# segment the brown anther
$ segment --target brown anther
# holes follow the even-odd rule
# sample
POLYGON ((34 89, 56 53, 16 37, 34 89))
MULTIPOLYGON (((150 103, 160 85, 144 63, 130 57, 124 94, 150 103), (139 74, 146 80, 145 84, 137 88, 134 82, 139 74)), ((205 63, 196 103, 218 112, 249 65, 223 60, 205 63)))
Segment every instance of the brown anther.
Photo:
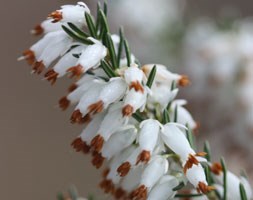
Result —
POLYGON ((77 90, 78 85, 74 84, 72 84, 68 89, 69 94, 70 93, 74 91, 76 88, 77 90))
POLYGON ((99 101, 95 103, 90 105, 88 108, 89 113, 93 113, 94 114, 102 112, 104 109, 103 105, 104 107, 104 102, 100 100, 101 101, 99 101))
POLYGON ((48 17, 53 19, 52 23, 56 23, 62 20, 63 19, 62 12, 58 11, 56 11, 52 12, 52 13, 48 15, 48 17))
POLYGON ((86 154, 88 153, 90 149, 89 145, 86 144, 86 142, 82 141, 83 140, 79 137, 75 139, 71 144, 71 145, 76 151, 77 152, 81 152, 81 151, 86 154))
POLYGON ((194 155, 189 154, 189 156, 187 162, 185 164, 183 170, 185 175, 188 169, 192 168, 192 167, 194 164, 197 165, 199 164, 199 162, 194 155))
POLYGON ((84 71, 83 67, 80 65, 76 65, 78 66, 74 66, 68 69, 67 72, 72 74, 68 77, 72 78, 75 77, 78 79, 80 78, 84 71))
POLYGON ((142 185, 140 186, 130 194, 130 199, 137 200, 146 200, 147 198, 148 190, 147 192, 147 187, 144 185, 142 185))
POLYGON ((105 159, 102 155, 101 153, 93 152, 92 157, 93 155, 92 164, 98 169, 102 166, 105 159))
POLYGON ((82 114, 79 109, 77 110, 76 110, 73 112, 70 120, 71 120, 71 123, 81 123, 83 118, 82 114))
POLYGON ((125 199, 126 197, 126 191, 121 188, 117 188, 114 194, 114 197, 117 199, 125 199))
POLYGON ((184 75, 182 75, 178 82, 179 85, 183 87, 188 86, 190 83, 190 81, 188 77, 184 75))
POLYGON ((40 25, 36 25, 32 31, 32 34, 37 36, 43 34, 44 32, 44 31, 43 27, 39 24, 40 25))
POLYGON ((62 97, 59 101, 59 106, 62 110, 66 110, 69 106, 70 105, 70 101, 68 100, 66 96, 62 97))
POLYGON ((108 168, 104 170, 102 174, 102 177, 105 179, 108 175, 110 171, 110 169, 108 168))
POLYGON ((217 162, 215 162, 215 164, 214 162, 210 168, 211 172, 217 175, 220 175, 222 173, 223 169, 221 164, 217 162))
POLYGON ((112 195, 115 191, 115 187, 112 181, 112 180, 105 179, 101 181, 99 185, 101 189, 103 189, 104 192, 108 194, 108 193, 112 193, 112 195))
POLYGON ((82 124, 89 123, 92 119, 88 113, 87 115, 86 115, 82 118, 80 122, 77 123, 82 124))
POLYGON ((207 193, 213 190, 215 190, 215 187, 213 186, 209 186, 207 185, 203 182, 199 182, 197 189, 197 192, 200 193, 206 194, 207 193))
POLYGON ((151 155, 149 151, 143 150, 139 155, 137 159, 136 165, 137 165, 141 162, 145 163, 146 164, 149 162, 151 155))
POLYGON ((23 55, 29 65, 33 65, 36 59, 35 60, 35 55, 33 51, 31 50, 27 50, 23 52, 23 55))
POLYGON ((91 143, 91 147, 92 147, 94 151, 99 152, 100 152, 102 148, 104 143, 104 138, 100 135, 98 135, 92 139, 91 143))
POLYGON ((131 164, 129 162, 125 162, 119 166, 117 170, 117 171, 121 177, 123 177, 127 175, 131 168, 131 164))
POLYGON ((134 109, 131 105, 127 104, 129 105, 124 106, 122 110, 122 114, 123 116, 127 116, 128 117, 132 115, 134 111, 134 109))
POLYGON ((208 154, 205 152, 199 152, 195 154, 195 156, 202 157, 206 156, 208 154))
POLYGON ((44 63, 42 62, 44 61, 38 61, 34 63, 33 67, 34 73, 41 74, 45 67, 44 63))
POLYGON ((136 82, 132 82, 129 87, 129 89, 133 89, 131 88, 135 89, 136 92, 139 92, 144 93, 144 89, 140 82, 138 81, 134 81, 136 82))
POLYGON ((49 81, 50 83, 51 81, 51 85, 55 84, 56 81, 59 74, 52 69, 50 69, 50 71, 49 69, 45 75, 44 74, 45 79, 49 81))

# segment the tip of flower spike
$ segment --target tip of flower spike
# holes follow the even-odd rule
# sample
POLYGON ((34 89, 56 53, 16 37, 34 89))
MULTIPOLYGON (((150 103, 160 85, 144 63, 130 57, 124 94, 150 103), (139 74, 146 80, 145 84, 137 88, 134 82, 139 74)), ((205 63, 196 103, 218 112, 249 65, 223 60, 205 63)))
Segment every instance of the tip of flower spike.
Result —
POLYGON ((212 173, 217 174, 215 175, 220 175, 222 173, 223 169, 221 164, 216 162, 217 163, 213 163, 210 169, 212 173))
POLYGON ((77 152, 81 152, 81 151, 86 154, 87 153, 89 152, 90 148, 84 141, 81 141, 83 140, 79 137, 80 138, 76 138, 71 144, 71 145, 76 151, 77 152))
POLYGON ((77 90, 78 85, 74 84, 72 84, 68 89, 69 94, 70 93, 74 91, 76 88, 77 90))
POLYGON ((178 82, 179 85, 183 87, 188 86, 190 84, 190 80, 189 80, 188 76, 184 75, 182 75, 178 82))
POLYGON ((101 189, 103 189, 104 192, 108 194, 109 193, 113 194, 115 191, 115 187, 112 181, 112 180, 105 179, 101 181, 99 185, 101 189))
POLYGON ((72 74, 68 77, 72 78, 76 77, 78 80, 84 72, 84 70, 82 66, 80 65, 76 65, 78 66, 74 66, 68 69, 67 72, 72 74))
POLYGON ((92 139, 91 143, 91 147, 92 147, 94 151, 99 152, 100 152, 102 148, 104 143, 104 138, 100 135, 98 135, 92 139))
POLYGON ((147 198, 148 191, 146 186, 144 185, 142 185, 140 186, 130 194, 130 199, 141 200, 146 200, 147 198))
POLYGON ((48 15, 48 18, 52 18, 53 19, 52 23, 56 23, 62 20, 63 19, 62 12, 58 11, 56 11, 52 12, 52 13, 48 15))
POLYGON ((45 68, 45 66, 43 62, 44 61, 38 61, 34 63, 33 68, 33 73, 41 74, 45 68))
POLYGON ((18 60, 18 61, 25 60, 26 60, 29 65, 30 65, 34 64, 35 60, 35 55, 33 51, 31 50, 27 50, 23 52, 23 56, 19 57, 18 60))
POLYGON ((137 159, 136 165, 137 165, 141 162, 145 163, 146 164, 149 162, 151 155, 149 151, 143 150, 139 155, 137 159))
POLYGON ((29 32, 33 35, 39 36, 40 35, 44 33, 44 30, 42 26, 41 25, 37 25, 33 28, 35 29, 33 29, 29 32))
POLYGON ((59 74, 52 69, 48 70, 44 76, 47 81, 48 79, 49 83, 50 81, 52 86, 56 81, 59 74))
POLYGON ((103 101, 99 101, 97 102, 93 104, 92 104, 88 107, 89 113, 94 113, 94 114, 102 112, 104 108, 104 102, 103 101))
POLYGON ((122 114, 125 118, 127 116, 128 117, 132 115, 134 110, 134 109, 131 105, 127 104, 129 105, 124 106, 122 110, 122 114))
POLYGON ((144 93, 144 89, 140 82, 138 81, 134 82, 132 82, 129 87, 129 89, 135 89, 136 92, 139 92, 144 93))
POLYGON ((205 194, 213 190, 215 190, 215 187, 213 186, 209 186, 207 185, 203 182, 199 182, 197 189, 198 193, 202 193, 205 194))
POLYGON ((93 152, 92 157, 93 155, 92 164, 98 169, 102 166, 105 159, 102 155, 102 154, 97 152, 93 152))
POLYGON ((66 110, 69 106, 70 105, 70 101, 68 100, 66 96, 62 97, 59 101, 59 106, 62 110, 66 110))
POLYGON ((119 166, 117 170, 117 171, 121 177, 123 177, 127 175, 131 168, 131 164, 129 162, 125 162, 119 166))

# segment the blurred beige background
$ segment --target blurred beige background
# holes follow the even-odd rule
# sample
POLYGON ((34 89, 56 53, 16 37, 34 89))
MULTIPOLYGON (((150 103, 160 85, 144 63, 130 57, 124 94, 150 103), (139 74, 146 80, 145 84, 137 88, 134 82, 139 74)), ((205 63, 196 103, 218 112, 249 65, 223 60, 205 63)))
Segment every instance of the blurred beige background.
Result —
MULTIPOLYGON (((29 30, 46 16, 51 11, 66 3, 71 3, 76 1, 51 0, 37 1, 32 0, 12 1, 5 1, 1 0, 0 14, 1 29, 0 33, 1 47, 1 80, 0 87, 1 91, 0 146, 0 187, 1 199, 12 200, 18 199, 23 200, 42 200, 55 199, 57 192, 66 190, 71 184, 75 184, 82 195, 93 193, 97 193, 97 184, 100 173, 91 166, 89 157, 74 152, 70 147, 70 143, 75 136, 79 134, 81 127, 70 125, 69 121, 70 111, 63 113, 55 107, 59 98, 65 94, 65 88, 71 83, 61 79, 53 88, 46 82, 39 80, 42 78, 35 75, 30 75, 30 69, 25 62, 17 62, 16 60, 20 53, 31 45, 36 39, 29 35, 29 30)), ((222 2, 218 0, 191 0, 189 9, 195 13, 211 15, 216 15, 221 3, 236 5, 242 10, 243 16, 252 12, 252 1, 224 0, 222 2)), ((93 3, 96 1, 91 1, 87 4, 93 3)), ((134 49, 134 43, 131 48, 134 49)))

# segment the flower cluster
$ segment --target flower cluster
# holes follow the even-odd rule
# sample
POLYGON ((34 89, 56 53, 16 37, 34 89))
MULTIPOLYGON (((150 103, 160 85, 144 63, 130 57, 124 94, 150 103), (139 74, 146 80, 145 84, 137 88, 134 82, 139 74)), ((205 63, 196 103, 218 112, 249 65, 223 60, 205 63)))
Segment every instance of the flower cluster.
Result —
MULTIPOLYGON (((105 192, 113 195, 116 199, 151 200, 161 200, 172 199, 176 196, 189 197, 177 192, 189 183, 196 189, 196 195, 215 195, 215 182, 209 181, 210 177, 215 175, 217 171, 210 162, 208 152, 198 152, 194 149, 192 130, 198 127, 190 114, 184 107, 186 100, 175 100, 178 90, 178 86, 185 86, 189 84, 188 76, 171 73, 164 65, 149 64, 142 66, 131 52, 122 30, 119 35, 111 35, 106 18, 107 8, 105 3, 103 11, 99 5, 96 20, 90 14, 88 7, 80 1, 77 5, 67 5, 49 15, 48 19, 31 32, 37 35, 42 33, 44 37, 27 50, 20 59, 26 59, 36 73, 41 74, 46 67, 45 79, 54 84, 58 78, 67 75, 78 80, 69 87, 67 95, 59 99, 59 106, 64 110, 75 104, 75 108, 70 119, 72 123, 82 124, 84 128, 82 132, 71 144, 77 152, 88 153, 92 154, 92 164, 97 168, 106 166, 100 186, 105 192)), ((224 167, 218 170, 225 173, 224 167)), ((246 182, 242 182, 248 189, 246 182)), ((226 185, 225 181, 220 185, 226 185)))

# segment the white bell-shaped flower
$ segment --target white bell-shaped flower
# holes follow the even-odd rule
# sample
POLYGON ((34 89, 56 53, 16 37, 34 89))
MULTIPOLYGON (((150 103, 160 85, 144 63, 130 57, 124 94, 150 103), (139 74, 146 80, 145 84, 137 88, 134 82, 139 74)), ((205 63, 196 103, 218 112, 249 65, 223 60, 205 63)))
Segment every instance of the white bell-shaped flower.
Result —
POLYGON ((81 55, 76 65, 71 67, 67 69, 67 72, 72 73, 71 77, 73 77, 75 76, 79 78, 82 74, 92 68, 93 68, 97 67, 100 63, 102 59, 106 56, 107 52, 107 50, 106 48, 101 42, 90 37, 89 39, 95 43, 86 47, 81 53, 81 55))
POLYGON ((176 192, 172 190, 179 184, 179 182, 174 176, 168 175, 164 175, 159 181, 150 192, 148 196, 147 200, 166 200, 174 198, 176 192))
POLYGON ((93 104, 89 106, 89 112, 93 112, 95 113, 100 112, 107 108, 110 104, 118 101, 121 99, 122 99, 126 92, 127 88, 127 86, 125 82, 122 78, 111 78, 109 82, 103 87, 98 98, 99 100, 93 104))
POLYGON ((196 165, 194 165, 186 171, 186 176, 189 181, 197 190, 197 191, 205 194, 209 192, 215 188, 211 186, 208 186, 206 179, 205 173, 203 168, 201 164, 200 163, 196 165))
MULTIPOLYGON (((171 86, 172 82, 175 81, 179 84, 179 85, 184 86, 188 85, 189 83, 188 77, 170 72, 164 65, 156 64, 157 70, 155 78, 155 82, 165 83, 170 86, 171 86)), ((144 65, 142 68, 143 71, 146 75, 148 77, 151 71, 155 64, 146 64, 148 65, 144 65)))
POLYGON ((108 159, 111 159, 111 157, 116 155, 116 154, 129 146, 133 143, 136 138, 137 134, 137 130, 133 127, 131 127, 125 130, 119 131, 111 136, 107 142, 104 145, 101 151, 102 155, 108 159))
POLYGON ((53 68, 54 69, 51 69, 44 75, 45 79, 46 79, 52 83, 53 84, 56 82, 57 78, 61 77, 65 75, 68 68, 72 67, 78 60, 79 59, 72 55, 74 54, 78 54, 87 46, 81 45, 79 46, 74 48, 60 58, 59 60, 53 68))
POLYGON ((140 184, 138 188, 132 192, 131 197, 133 197, 133 199, 147 199, 148 195, 148 193, 164 174, 168 171, 168 167, 169 163, 168 163, 167 159, 161 156, 155 156, 147 166, 144 170, 141 177, 140 182, 140 184))
POLYGON ((86 25, 86 21, 84 18, 84 14, 87 13, 85 12, 90 13, 90 11, 86 4, 82 2, 78 2, 77 5, 67 5, 61 6, 61 9, 53 12, 48 16, 53 19, 52 23, 61 22, 71 22, 75 24, 86 25))
POLYGON ((78 152, 82 151, 85 153, 89 152, 90 146, 91 141, 92 139, 96 134, 98 130, 98 128, 103 119, 105 115, 105 113, 101 113, 97 115, 96 115, 86 127, 82 132, 79 137, 78 137, 73 141, 71 145, 72 145, 74 149, 78 152))
POLYGON ((62 24, 60 23, 52 23, 52 20, 50 19, 48 19, 44 21, 40 24, 36 26, 35 26, 33 30, 31 30, 31 34, 35 35, 48 34, 46 33, 57 31, 62 29, 62 24))
POLYGON ((97 84, 93 84, 93 86, 88 89, 82 96, 71 117, 72 124, 73 123, 79 123, 81 122, 83 117, 84 117, 88 114, 89 110, 90 109, 88 109, 90 105, 97 101, 99 95, 105 83, 104 82, 100 82, 97 84))
POLYGON ((194 129, 197 128, 197 124, 188 110, 186 110, 183 106, 187 104, 187 101, 185 100, 177 100, 173 101, 173 102, 171 106, 172 110, 172 112, 170 114, 171 117, 173 117, 175 113, 177 107, 177 113, 178 119, 177 117, 177 122, 184 125, 188 124, 188 125, 190 129, 194 129))
POLYGON ((138 141, 141 149, 142 150, 137 159, 136 163, 142 162, 147 163, 150 159, 153 152, 158 141, 159 134, 160 130, 160 124, 157 120, 149 119, 144 121, 140 124, 140 129, 138 141))
POLYGON ((124 77, 126 81, 129 86, 130 89, 134 88, 136 92, 140 92, 142 93, 144 92, 144 88, 142 84, 142 82, 144 78, 144 74, 142 70, 137 67, 139 66, 135 65, 132 65, 126 69, 124 73, 124 77))
POLYGON ((118 167, 117 171, 121 177, 123 177, 127 175, 133 166, 135 166, 137 158, 141 151, 142 150, 138 147, 136 147, 136 148, 130 156, 118 167))
POLYGON ((148 97, 149 106, 151 103, 151 107, 152 106, 157 103, 161 106, 161 110, 164 110, 171 101, 176 97, 178 93, 178 89, 175 89, 171 91, 171 88, 164 84, 153 84, 151 91, 151 93, 148 97))
POLYGON ((93 147, 95 151, 100 152, 103 146, 105 141, 106 141, 115 133, 127 122, 127 119, 123 117, 122 112, 121 114, 121 109, 116 109, 111 111, 109 111, 102 122, 100 126, 96 137, 93 138, 92 143, 92 147, 93 147))
POLYGON ((187 139, 184 132, 179 128, 178 128, 176 124, 172 123, 167 123, 169 124, 164 125, 164 128, 162 132, 162 137, 165 144, 173 151, 178 155, 180 156, 182 160, 186 161, 188 158, 189 154, 195 155, 195 152, 191 147, 188 140, 187 139))
POLYGON ((135 91, 135 89, 131 89, 127 94, 124 99, 124 103, 123 107, 122 112, 123 115, 128 117, 132 115, 134 113, 139 109, 141 109, 142 110, 146 104, 147 98, 147 92, 145 88, 144 93, 138 92, 135 91))

